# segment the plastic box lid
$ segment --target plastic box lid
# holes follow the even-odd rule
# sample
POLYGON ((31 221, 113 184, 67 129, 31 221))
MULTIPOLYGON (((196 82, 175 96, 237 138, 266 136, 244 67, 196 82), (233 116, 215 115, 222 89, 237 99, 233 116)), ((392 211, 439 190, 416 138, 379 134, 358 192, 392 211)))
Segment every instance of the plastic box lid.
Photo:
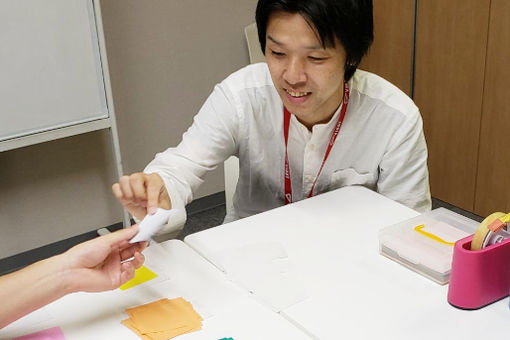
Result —
POLYGON ((444 208, 438 208, 414 218, 389 226, 382 228, 379 233, 380 253, 385 256, 427 277, 440 284, 448 283, 450 275, 454 244, 458 240, 473 234, 479 225, 476 221, 444 208))

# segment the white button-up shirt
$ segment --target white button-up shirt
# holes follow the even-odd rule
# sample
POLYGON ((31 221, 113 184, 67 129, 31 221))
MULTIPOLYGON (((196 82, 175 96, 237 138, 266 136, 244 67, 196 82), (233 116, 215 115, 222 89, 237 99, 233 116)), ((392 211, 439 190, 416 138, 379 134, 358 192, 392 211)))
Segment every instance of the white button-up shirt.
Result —
MULTIPOLYGON (((233 201, 233 210, 224 221, 231 221, 284 205, 284 168, 285 150, 283 128, 283 105, 271 79, 267 64, 261 63, 248 66, 234 73, 217 85, 199 112, 178 146, 157 154, 155 158, 144 171, 148 173, 155 172, 162 176, 174 207, 180 208, 192 201, 194 193, 202 182, 205 173, 214 169, 231 155, 238 156, 240 165, 238 182, 233 201)), ((422 120, 418 109, 410 98, 389 82, 371 73, 358 70, 349 82, 350 98, 343 125, 316 184, 314 195, 344 186, 362 185, 420 212, 429 210, 431 205, 427 166, 427 150, 422 127, 422 120)), ((323 160, 328 143, 340 113, 340 107, 328 123, 314 125, 311 132, 292 115, 289 129, 288 152, 294 201, 306 198, 311 188, 323 160)))

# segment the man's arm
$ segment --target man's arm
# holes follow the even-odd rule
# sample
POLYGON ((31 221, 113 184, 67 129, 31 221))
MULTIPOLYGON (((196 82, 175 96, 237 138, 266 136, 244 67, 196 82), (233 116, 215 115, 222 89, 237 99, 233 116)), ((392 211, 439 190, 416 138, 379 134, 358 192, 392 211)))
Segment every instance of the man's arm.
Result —
POLYGON ((148 173, 158 173, 163 179, 174 207, 180 201, 184 206, 193 200, 193 194, 203 182, 203 177, 237 151, 239 117, 230 92, 224 84, 216 85, 214 90, 195 117, 191 126, 183 135, 182 140, 177 147, 169 148, 163 152, 157 154, 154 160, 150 162, 143 172, 148 173))
POLYGON ((427 163, 427 147, 423 132, 422 121, 419 112, 415 112, 407 119, 402 123, 394 134, 389 144, 389 147, 384 156, 379 166, 379 179, 377 185, 377 192, 420 212, 425 212, 430 210, 431 206, 431 202, 427 163))
POLYGON ((126 209, 140 221, 148 213, 152 213, 159 207, 166 209, 176 209, 179 213, 159 233, 177 232, 184 225, 186 218, 185 205, 191 202, 193 198, 193 194, 201 184, 206 173, 213 170, 223 161, 236 152, 238 124, 238 115, 230 92, 223 83, 216 86, 214 90, 195 117, 192 125, 184 135, 180 144, 157 154, 154 160, 150 162, 143 172, 125 176, 112 186, 113 193, 126 209))

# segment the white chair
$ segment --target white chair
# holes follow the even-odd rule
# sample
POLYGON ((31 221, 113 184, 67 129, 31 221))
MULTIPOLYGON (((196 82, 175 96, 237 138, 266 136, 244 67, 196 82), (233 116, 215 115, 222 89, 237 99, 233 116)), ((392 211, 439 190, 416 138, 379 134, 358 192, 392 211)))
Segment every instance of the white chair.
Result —
POLYGON ((253 23, 245 27, 245 37, 247 42, 250 60, 251 65, 252 64, 261 62, 265 62, 265 57, 261 49, 258 37, 257 27, 255 23, 253 23))
MULTIPOLYGON (((239 162, 238 157, 232 156, 224 162, 225 191, 226 209, 227 214, 232 210, 233 204, 233 196, 237 185, 239 174, 239 162)), ((257 28, 255 22, 245 27, 245 35, 250 59, 250 63, 265 62, 265 58, 262 52, 258 38, 257 28)))

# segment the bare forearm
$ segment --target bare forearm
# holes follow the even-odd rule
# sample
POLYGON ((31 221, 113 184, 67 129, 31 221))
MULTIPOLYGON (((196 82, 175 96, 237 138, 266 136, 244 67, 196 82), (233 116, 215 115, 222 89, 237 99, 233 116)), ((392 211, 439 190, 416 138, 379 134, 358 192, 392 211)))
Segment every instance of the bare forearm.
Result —
POLYGON ((140 252, 146 247, 146 243, 139 243, 131 245, 127 242, 139 231, 136 225, 104 236, 93 239, 75 246, 64 253, 36 263, 19 271, 0 277, 0 301, 3 305, 0 309, 0 328, 45 305, 70 293, 79 291, 96 292, 114 289, 126 282, 134 276, 135 269, 140 267, 144 261, 144 257, 140 252), (134 257, 132 261, 124 263, 121 261, 134 257))
POLYGON ((61 264, 63 260, 62 255, 41 261, 16 272, 0 277, 0 301, 2 301, 2 308, 0 308, 0 328, 45 305, 71 292, 70 291, 68 280, 61 264))

